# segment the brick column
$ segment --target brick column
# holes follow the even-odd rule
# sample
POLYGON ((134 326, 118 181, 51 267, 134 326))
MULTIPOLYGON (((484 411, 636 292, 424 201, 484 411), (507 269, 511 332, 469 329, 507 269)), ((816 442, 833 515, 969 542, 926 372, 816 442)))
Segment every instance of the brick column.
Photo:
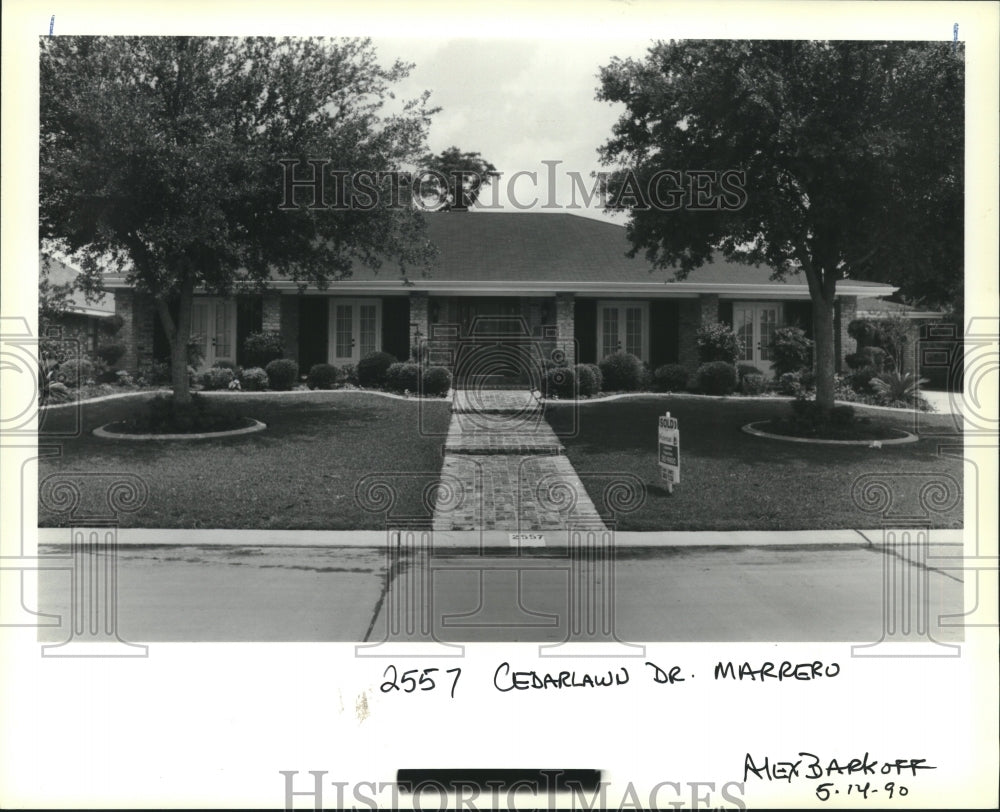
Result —
POLYGON ((848 325, 856 318, 857 310, 857 297, 851 296, 844 296, 837 299, 836 316, 834 328, 834 334, 836 345, 836 371, 841 372, 848 368, 844 357, 856 351, 856 341, 848 333, 848 325))
POLYGON ((280 296, 279 319, 279 330, 283 339, 285 357, 298 360, 299 324, 299 308, 300 300, 298 296, 280 296))
POLYGON ((697 341, 697 332, 702 325, 718 321, 719 315, 719 296, 715 294, 702 294, 696 299, 687 299, 680 302, 679 309, 679 336, 678 359, 681 364, 693 371, 698 367, 699 363, 697 341))
POLYGON ((137 374, 141 368, 151 363, 153 359, 153 345, 154 321, 157 317, 152 300, 147 295, 137 294, 133 289, 116 289, 114 293, 115 313, 122 318, 122 326, 117 338, 124 344, 126 351, 121 361, 121 367, 133 374, 137 374))
POLYGON ((566 356, 566 364, 570 366, 575 365, 576 361, 575 342, 575 295, 571 293, 557 293, 555 297, 556 303, 556 320, 558 343, 566 356))
POLYGON ((426 342, 430 337, 429 306, 429 296, 427 292, 415 291, 409 294, 409 350, 411 354, 419 341, 426 342), (416 333, 420 333, 419 340, 416 333))

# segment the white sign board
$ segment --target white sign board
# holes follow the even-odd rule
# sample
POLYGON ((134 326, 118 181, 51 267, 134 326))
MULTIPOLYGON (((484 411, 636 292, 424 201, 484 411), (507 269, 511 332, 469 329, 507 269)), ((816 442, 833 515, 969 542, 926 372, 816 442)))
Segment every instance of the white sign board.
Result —
POLYGON ((680 458, 678 421, 667 412, 665 416, 659 417, 658 444, 658 461, 662 479, 666 481, 668 490, 672 492, 673 485, 680 483, 680 458))

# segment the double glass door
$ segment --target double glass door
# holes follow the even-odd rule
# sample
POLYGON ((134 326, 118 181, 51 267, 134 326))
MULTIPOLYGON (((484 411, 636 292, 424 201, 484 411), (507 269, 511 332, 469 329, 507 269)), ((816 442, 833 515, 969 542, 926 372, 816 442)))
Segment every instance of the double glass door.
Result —
POLYGON ((758 303, 736 302, 733 308, 733 321, 734 329, 742 341, 743 351, 739 361, 757 366, 767 377, 773 375, 773 345, 774 331, 780 324, 781 305, 777 303, 758 303))

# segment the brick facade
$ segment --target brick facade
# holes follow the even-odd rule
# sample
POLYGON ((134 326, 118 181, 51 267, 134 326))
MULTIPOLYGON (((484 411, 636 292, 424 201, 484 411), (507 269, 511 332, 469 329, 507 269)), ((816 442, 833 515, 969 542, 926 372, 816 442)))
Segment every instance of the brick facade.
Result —
POLYGON ((139 294, 129 289, 120 289, 115 291, 115 312, 122 320, 122 325, 116 339, 125 345, 126 351, 119 363, 121 368, 135 374, 153 361, 154 321, 157 317, 152 299, 146 295, 139 294))
POLYGON ((555 305, 556 329, 559 344, 566 356, 566 364, 571 366, 576 363, 575 339, 575 295, 571 293, 557 293, 555 297, 555 305))
POLYGON ((678 357, 679 363, 692 370, 696 369, 699 363, 696 333, 703 324, 717 321, 719 317, 719 296, 715 294, 702 294, 696 299, 686 299, 681 301, 678 309, 679 313, 679 336, 678 357))
POLYGON ((409 297, 409 337, 410 353, 421 342, 427 341, 430 336, 429 305, 429 295, 425 292, 410 292, 409 297))

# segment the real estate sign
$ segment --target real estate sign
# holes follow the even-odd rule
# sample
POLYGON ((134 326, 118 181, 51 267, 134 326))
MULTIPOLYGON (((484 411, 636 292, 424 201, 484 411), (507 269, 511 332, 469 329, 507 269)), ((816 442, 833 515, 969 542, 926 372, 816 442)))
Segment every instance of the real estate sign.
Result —
POLYGON ((678 420, 667 413, 659 418, 658 447, 658 461, 662 478, 666 481, 668 490, 672 492, 673 485, 680 483, 680 461, 678 420))

